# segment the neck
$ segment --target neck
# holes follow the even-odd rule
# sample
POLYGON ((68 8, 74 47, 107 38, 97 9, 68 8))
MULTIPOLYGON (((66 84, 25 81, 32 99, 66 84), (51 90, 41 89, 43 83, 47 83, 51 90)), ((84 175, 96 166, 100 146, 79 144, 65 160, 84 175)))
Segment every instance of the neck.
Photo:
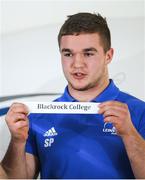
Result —
POLYGON ((99 84, 99 85, 83 91, 81 91, 74 89, 70 86, 68 84, 68 89, 71 96, 77 100, 81 102, 88 102, 92 100, 98 96, 109 84, 109 79, 105 80, 99 84))

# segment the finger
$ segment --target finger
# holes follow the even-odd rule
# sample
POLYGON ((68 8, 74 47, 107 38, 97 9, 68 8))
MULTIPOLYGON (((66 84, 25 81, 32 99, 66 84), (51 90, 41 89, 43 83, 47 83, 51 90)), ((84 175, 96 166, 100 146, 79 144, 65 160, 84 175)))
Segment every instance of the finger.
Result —
POLYGON ((101 114, 103 114, 107 112, 107 113, 115 111, 113 112, 119 112, 124 113, 128 111, 129 110, 125 107, 119 106, 106 106, 108 105, 104 106, 100 108, 98 113, 101 114))
POLYGON ((110 116, 109 117, 105 117, 104 120, 105 123, 112 123, 115 128, 116 128, 117 133, 122 129, 123 125, 123 121, 118 118, 119 117, 110 116))
POLYGON ((100 108, 106 106, 117 106, 124 107, 125 104, 121 102, 115 101, 105 101, 107 102, 100 103, 99 106, 100 108))
POLYGON ((104 122, 109 122, 113 124, 117 124, 119 121, 118 117, 110 116, 108 117, 106 117, 104 118, 104 122))
POLYGON ((29 113, 29 111, 26 105, 25 105, 21 103, 13 103, 10 108, 10 112, 18 113, 22 113, 27 114, 29 113))
POLYGON ((101 115, 102 113, 104 117, 110 116, 123 117, 126 115, 127 115, 127 111, 126 111, 122 108, 117 108, 111 107, 113 108, 108 108, 104 110, 103 108, 102 111, 100 109, 101 115))
POLYGON ((21 113, 11 113, 13 112, 9 113, 6 117, 6 122, 11 123, 13 123, 21 120, 25 121, 27 118, 27 116, 25 114, 21 113))
POLYGON ((99 108, 99 114, 103 114, 104 112, 109 110, 111 109, 114 110, 112 109, 120 111, 125 112, 128 110, 128 106, 125 104, 123 104, 119 105, 121 104, 117 105, 119 104, 115 102, 116 103, 109 103, 105 104, 99 108))
POLYGON ((15 127, 16 129, 20 129, 26 127, 30 126, 29 125, 28 121, 19 121, 15 123, 15 127))

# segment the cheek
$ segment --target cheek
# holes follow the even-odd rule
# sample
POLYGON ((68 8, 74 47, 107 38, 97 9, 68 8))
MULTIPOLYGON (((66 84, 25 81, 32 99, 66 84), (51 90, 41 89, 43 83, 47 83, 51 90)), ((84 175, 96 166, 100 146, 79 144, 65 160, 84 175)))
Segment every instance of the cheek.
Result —
POLYGON ((90 61, 87 65, 87 66, 89 70, 89 71, 93 71, 91 72, 96 71, 100 68, 100 64, 96 59, 94 62, 93 60, 90 64, 90 61))
POLYGON ((63 61, 62 62, 62 66, 63 70, 65 73, 69 71, 70 67, 71 66, 69 62, 63 61))
POLYGON ((89 72, 93 75, 94 74, 99 74, 97 73, 102 72, 105 67, 105 65, 103 61, 101 63, 98 59, 98 61, 94 61, 93 63, 88 64, 88 68, 89 72))

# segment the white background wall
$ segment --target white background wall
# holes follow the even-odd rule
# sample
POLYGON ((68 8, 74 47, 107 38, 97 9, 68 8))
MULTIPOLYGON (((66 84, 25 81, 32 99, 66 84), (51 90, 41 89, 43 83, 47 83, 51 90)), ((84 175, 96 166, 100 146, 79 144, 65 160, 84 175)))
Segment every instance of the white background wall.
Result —
MULTIPOLYGON (((1 40, 1 35, 0 37, 0 96, 2 93, 2 56, 1 52, 2 46, 1 45, 2 41, 1 40)), ((2 13, 0 13, 0 25, 2 25, 2 13)), ((0 32, 3 32, 1 31, 2 27, 3 26, 0 26, 0 32)), ((0 12, 2 12, 2 9, 0 5, 0 12)))
POLYGON ((115 49, 115 53, 113 61, 110 67, 110 75, 116 81, 120 88, 140 98, 145 99, 144 62, 145 57, 144 46, 144 1, 140 0, 122 0, 118 1, 110 0, 100 0, 102 1, 94 0, 67 1, 31 0, 20 1, 7 0, 3 0, 1 4, 2 10, 2 29, 1 33, 2 45, 2 54, 1 58, 2 64, 2 70, 0 71, 2 78, 0 96, 24 93, 45 92, 62 92, 66 83, 63 77, 61 68, 60 59, 57 42, 57 34, 60 27, 66 18, 67 15, 83 11, 94 12, 100 12, 102 15, 107 17, 109 26, 112 33, 112 45, 115 49))
POLYGON ((2 95, 2 64, 1 51, 1 41, 0 43, 0 95, 2 95))
MULTIPOLYGON (((107 17, 108 22, 112 35, 112 46, 115 50, 115 54, 112 63, 109 67, 110 71, 110 75, 121 89, 134 95, 144 100, 145 100, 145 46, 144 41, 145 29, 144 0, 116 0, 118 1, 110 0, 80 0, 68 1, 28 0, 23 1, 19 0, 15 1, 11 0, 1 0, 1 18, 2 24, 0 34, 0 43, 2 43, 2 53, 0 57, 0 96, 28 93, 53 92, 62 92, 66 83, 62 73, 58 48, 57 43, 57 34, 60 27, 66 18, 66 16, 71 14, 84 11, 93 12, 98 12, 107 17)), ((3 116, 0 122, 0 137, 3 137, 0 143, 0 159, 1 159, 6 150, 10 136, 5 124, 3 116)))
MULTIPOLYGON (((42 27, 38 27, 34 29, 30 29, 22 31, 16 33, 8 34, 2 36, 2 80, 2 95, 18 94, 22 93, 45 92, 62 92, 65 84, 61 68, 59 52, 57 45, 57 35, 59 27, 59 24, 55 24, 53 25, 46 25, 42 27)), ((144 36, 143 27, 143 18, 111 18, 109 20, 110 28, 112 32, 112 45, 115 49, 115 53, 112 64, 110 66, 110 72, 112 79, 117 80, 118 85, 123 89, 131 93, 140 98, 144 98, 144 49, 143 42, 144 44, 143 34, 144 36)))

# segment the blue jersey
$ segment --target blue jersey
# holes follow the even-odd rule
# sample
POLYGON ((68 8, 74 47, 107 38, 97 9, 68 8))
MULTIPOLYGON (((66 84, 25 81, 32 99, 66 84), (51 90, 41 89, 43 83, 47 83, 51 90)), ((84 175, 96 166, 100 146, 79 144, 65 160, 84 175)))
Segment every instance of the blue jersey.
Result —
MULTIPOLYGON (((120 136, 117 135, 115 129, 112 124, 108 123, 104 123, 103 116, 99 114, 30 114, 29 117, 30 123, 29 136, 26 145, 26 152, 35 155, 39 159, 40 165, 40 174, 41 178, 63 178, 67 179, 72 178, 82 179, 115 178, 134 178, 134 177, 124 145, 120 136)), ((145 102, 142 101, 132 96, 120 91, 111 80, 107 88, 96 98, 91 102, 100 102, 109 101, 113 100, 122 102, 128 105, 131 116, 132 121, 135 127, 140 134, 145 140, 145 102)), ((63 95, 55 101, 62 102, 72 102, 76 101, 69 93, 67 87, 66 88, 63 95)))

